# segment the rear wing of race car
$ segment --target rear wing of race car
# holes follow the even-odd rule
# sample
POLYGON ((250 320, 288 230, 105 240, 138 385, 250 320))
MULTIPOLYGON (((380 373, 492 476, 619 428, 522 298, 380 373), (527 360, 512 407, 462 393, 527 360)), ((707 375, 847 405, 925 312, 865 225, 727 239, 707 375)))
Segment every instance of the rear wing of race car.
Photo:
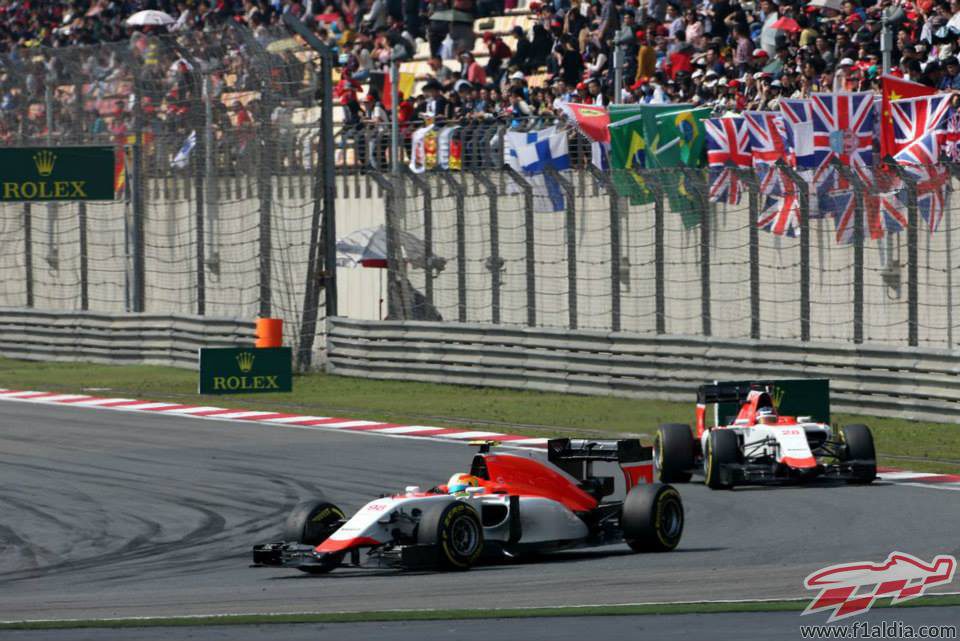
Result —
POLYGON ((553 464, 579 480, 581 484, 594 486, 587 489, 601 496, 608 496, 614 492, 614 477, 599 477, 593 475, 593 462, 614 462, 618 464, 624 476, 627 491, 634 486, 642 482, 653 483, 653 463, 652 448, 641 445, 639 439, 602 440, 559 438, 549 440, 547 448, 548 460, 553 464))
POLYGON ((751 391, 762 390, 769 393, 777 410, 781 415, 798 416, 809 416, 815 421, 830 424, 830 392, 828 379, 778 379, 778 380, 722 382, 699 386, 697 394, 697 435, 701 435, 705 425, 705 411, 708 404, 714 404, 714 426, 729 424, 737 414, 751 391))

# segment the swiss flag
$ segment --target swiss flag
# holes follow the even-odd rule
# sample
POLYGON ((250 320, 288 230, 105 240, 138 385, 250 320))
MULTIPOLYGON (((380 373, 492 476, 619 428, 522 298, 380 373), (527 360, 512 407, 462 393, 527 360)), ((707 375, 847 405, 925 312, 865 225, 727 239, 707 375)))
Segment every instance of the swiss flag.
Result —
POLYGON ((881 157, 894 156, 900 149, 895 142, 893 119, 891 112, 890 101, 906 98, 915 98, 935 94, 936 89, 891 75, 882 75, 882 92, 881 135, 880 145, 881 157))

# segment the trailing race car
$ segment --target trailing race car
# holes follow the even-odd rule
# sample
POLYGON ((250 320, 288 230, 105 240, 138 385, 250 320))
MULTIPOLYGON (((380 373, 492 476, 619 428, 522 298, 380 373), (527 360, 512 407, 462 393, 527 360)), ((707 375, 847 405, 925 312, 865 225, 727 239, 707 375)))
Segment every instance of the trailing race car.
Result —
POLYGON ((876 478, 876 455, 871 431, 866 425, 852 424, 834 430, 828 423, 814 420, 809 416, 779 416, 771 395, 776 384, 751 382, 740 384, 702 385, 698 391, 696 436, 683 424, 666 424, 659 427, 653 446, 657 478, 664 482, 688 482, 694 472, 702 469, 706 485, 713 489, 731 488, 735 485, 809 480, 816 478, 827 478, 868 485, 876 478), (718 408, 714 427, 706 427, 706 404, 738 403, 740 412, 720 425, 718 408))
POLYGON ((448 483, 425 491, 412 485, 399 493, 370 501, 348 521, 342 509, 320 497, 299 503, 287 518, 283 542, 255 545, 252 556, 255 565, 293 567, 311 574, 324 574, 343 564, 348 554, 350 565, 409 568, 427 566, 464 570, 483 560, 505 559, 555 550, 626 542, 635 552, 672 551, 680 541, 684 522, 683 506, 676 488, 652 482, 652 451, 635 439, 602 441, 559 439, 548 441, 548 462, 520 453, 491 453, 487 443, 473 459, 469 474, 455 474, 448 483), (626 492, 623 500, 609 500, 615 489, 615 478, 592 474, 595 462, 616 462, 623 477, 626 492))

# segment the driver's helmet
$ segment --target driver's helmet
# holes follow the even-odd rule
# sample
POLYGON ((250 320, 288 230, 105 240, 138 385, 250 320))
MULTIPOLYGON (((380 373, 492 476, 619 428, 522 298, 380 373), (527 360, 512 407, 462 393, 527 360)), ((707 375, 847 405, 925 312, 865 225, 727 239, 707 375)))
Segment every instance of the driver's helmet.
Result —
POLYGON ((465 473, 455 473, 449 480, 447 484, 448 492, 450 494, 455 494, 465 492, 468 487, 478 487, 480 484, 480 479, 476 476, 465 473))
POLYGON ((769 424, 778 422, 775 409, 770 406, 762 406, 757 408, 756 416, 758 423, 769 424))

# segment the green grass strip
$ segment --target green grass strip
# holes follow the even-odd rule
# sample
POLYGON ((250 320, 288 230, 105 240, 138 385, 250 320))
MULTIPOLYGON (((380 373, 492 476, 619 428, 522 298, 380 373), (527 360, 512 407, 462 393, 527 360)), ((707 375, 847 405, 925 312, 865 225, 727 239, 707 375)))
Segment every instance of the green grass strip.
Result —
MULTIPOLYGON (((569 394, 354 378, 315 373, 295 377, 293 393, 200 396, 196 393, 197 373, 189 370, 158 366, 19 361, 0 357, 0 388, 86 394, 246 409, 344 417, 396 423, 490 430, 530 436, 585 435, 614 437, 629 434, 653 435, 659 423, 691 423, 694 418, 695 388, 691 388, 690 401, 683 403, 602 396, 582 396, 569 394)), ((960 431, 952 424, 839 414, 833 417, 834 424, 867 423, 872 429, 881 465, 921 471, 955 473, 960 471, 960 431)))
MULTIPOLYGON (((316 623, 337 623, 487 619, 604 616, 625 616, 803 611, 809 602, 808 598, 795 600, 767 601, 689 602, 677 603, 546 607, 542 608, 405 610, 354 612, 275 614, 249 614, 184 617, 160 617, 72 620, 14 621, 0 623, 0 630, 45 630, 58 629, 178 627, 316 623)), ((960 606, 960 594, 923 596, 894 607, 933 607, 960 606)), ((874 608, 891 608, 889 598, 876 601, 874 608)))

